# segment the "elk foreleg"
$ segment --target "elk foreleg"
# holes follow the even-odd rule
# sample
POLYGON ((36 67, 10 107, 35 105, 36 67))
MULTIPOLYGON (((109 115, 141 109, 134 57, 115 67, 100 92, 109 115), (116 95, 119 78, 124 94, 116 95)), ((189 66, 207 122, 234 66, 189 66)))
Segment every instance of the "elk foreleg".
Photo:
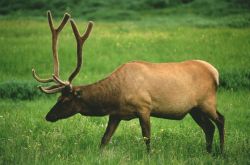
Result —
POLYGON ((139 114, 139 118, 140 124, 142 131, 142 135, 146 145, 148 153, 149 151, 150 153, 150 132, 151 132, 150 128, 151 130, 150 125, 150 113, 144 112, 146 113, 143 113, 139 114))
POLYGON ((114 116, 110 115, 109 118, 108 124, 105 132, 102 138, 100 148, 103 148, 110 140, 115 131, 119 124, 121 120, 116 116, 114 116))

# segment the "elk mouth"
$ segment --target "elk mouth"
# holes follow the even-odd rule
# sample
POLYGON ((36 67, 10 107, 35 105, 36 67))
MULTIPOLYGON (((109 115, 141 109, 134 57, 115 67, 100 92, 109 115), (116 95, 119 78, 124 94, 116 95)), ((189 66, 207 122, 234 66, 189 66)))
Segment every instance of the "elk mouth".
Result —
POLYGON ((59 118, 55 115, 46 115, 46 118, 45 116, 46 121, 52 122, 56 122, 58 119, 59 118))

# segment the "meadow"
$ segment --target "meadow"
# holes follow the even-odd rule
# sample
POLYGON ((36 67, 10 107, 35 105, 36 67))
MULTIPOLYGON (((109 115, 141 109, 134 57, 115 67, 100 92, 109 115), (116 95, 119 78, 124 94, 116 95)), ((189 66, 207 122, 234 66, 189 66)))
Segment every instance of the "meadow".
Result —
MULTIPOLYGON (((216 129, 212 155, 205 152, 205 139, 202 131, 188 114, 183 121, 175 121, 152 118, 152 153, 148 155, 144 145, 138 120, 126 121, 122 122, 107 148, 102 153, 98 148, 107 123, 107 117, 85 117, 77 115, 66 120, 62 120, 52 124, 45 121, 44 117, 56 101, 56 95, 49 96, 40 93, 36 87, 37 83, 32 78, 31 69, 35 68, 38 74, 45 78, 51 76, 53 68, 51 49, 51 38, 49 29, 45 18, 17 18, 0 20, 0 134, 0 164, 250 164, 250 131, 249 126, 250 108, 250 30, 248 26, 240 27, 234 26, 243 18, 236 16, 234 20, 228 23, 228 19, 221 18, 213 19, 200 16, 188 15, 148 18, 140 20, 110 21, 96 21, 91 35, 86 42, 83 52, 84 58, 82 70, 73 83, 76 85, 92 83, 105 77, 120 65, 128 61, 137 60, 156 62, 164 62, 181 61, 191 59, 200 59, 208 61, 219 69, 221 86, 218 93, 218 109, 226 117, 226 140, 224 153, 220 154, 219 149, 218 133, 216 129)), ((76 63, 76 43, 69 23, 60 35, 59 44, 60 73, 62 79, 67 79, 74 68, 76 63)), ((84 31, 87 21, 76 17, 76 22, 80 31, 84 31)))

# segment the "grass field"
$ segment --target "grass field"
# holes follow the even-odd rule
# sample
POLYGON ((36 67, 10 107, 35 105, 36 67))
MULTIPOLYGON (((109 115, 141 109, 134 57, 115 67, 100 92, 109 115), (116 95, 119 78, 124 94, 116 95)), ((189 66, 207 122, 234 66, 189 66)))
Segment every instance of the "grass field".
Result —
MULTIPOLYGON (((221 88, 218 94, 218 109, 226 117, 226 137, 225 150, 224 154, 219 154, 218 132, 216 131, 212 154, 207 154, 205 150, 205 139, 202 131, 195 123, 189 115, 182 121, 175 121, 152 118, 152 153, 148 156, 142 139, 138 119, 127 122, 122 122, 109 145, 103 152, 99 152, 99 144, 107 122, 107 117, 84 117, 77 115, 69 119, 60 121, 52 124, 45 121, 44 117, 56 100, 56 96, 43 97, 32 87, 36 84, 31 75, 31 68, 35 68, 40 76, 49 77, 52 73, 52 66, 50 34, 46 20, 33 18, 25 19, 0 19, 0 136, 0 164, 243 164, 250 164, 250 131, 249 126, 250 108, 250 30, 248 26, 241 27, 233 26, 223 19, 212 19, 191 15, 148 18, 136 21, 97 21, 90 37, 84 46, 84 60, 82 70, 73 84, 84 84, 91 83, 103 78, 118 66, 128 61, 135 60, 142 60, 154 62, 160 62, 181 61, 191 59, 200 59, 208 61, 219 70, 221 77, 221 88)), ((75 67, 76 59, 76 52, 74 36, 68 24, 61 34, 59 44, 59 53, 61 65, 61 75, 64 80, 75 67)), ((76 21, 81 32, 85 29, 86 21, 78 18, 76 21)), ((231 23, 237 24, 242 17, 236 15, 231 23)))

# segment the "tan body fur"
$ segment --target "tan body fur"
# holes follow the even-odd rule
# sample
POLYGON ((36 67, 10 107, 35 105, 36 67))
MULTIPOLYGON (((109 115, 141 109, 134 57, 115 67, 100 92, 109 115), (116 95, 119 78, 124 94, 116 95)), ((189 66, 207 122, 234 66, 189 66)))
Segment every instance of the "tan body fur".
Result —
MULTIPOLYGON (((137 113, 146 109, 151 116, 164 118, 177 119, 182 119, 192 108, 197 107, 205 106, 208 104, 215 106, 216 102, 215 98, 218 80, 218 73, 214 67, 206 62, 197 60, 178 63, 162 63, 132 62, 124 64, 108 77, 95 84, 85 86, 92 88, 99 86, 99 90, 103 87, 112 86, 120 89, 113 89, 120 92, 118 97, 116 93, 115 99, 118 105, 113 108, 111 103, 111 107, 99 107, 107 114, 118 115, 125 119, 137 117, 137 113), (114 84, 116 85, 109 85, 114 84)), ((105 89, 103 90, 97 91, 93 97, 101 97, 105 93, 104 100, 108 97, 112 97, 112 92, 109 96, 109 90, 105 89)), ((216 108, 213 112, 205 112, 216 118, 216 108)), ((100 100, 95 104, 100 104, 101 100, 100 100)), ((75 87, 79 90, 82 87, 75 87)))

